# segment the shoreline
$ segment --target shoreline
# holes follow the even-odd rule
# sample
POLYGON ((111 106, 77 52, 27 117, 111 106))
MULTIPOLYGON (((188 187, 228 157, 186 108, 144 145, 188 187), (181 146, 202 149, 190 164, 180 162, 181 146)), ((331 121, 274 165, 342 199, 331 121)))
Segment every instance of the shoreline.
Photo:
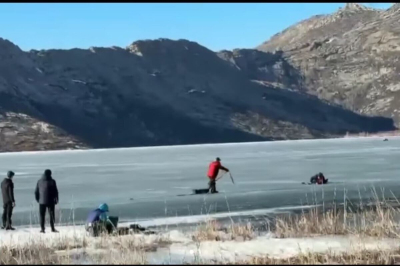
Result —
POLYGON ((393 234, 399 230, 396 224, 392 224, 397 218, 393 214, 400 215, 399 207, 383 201, 374 203, 375 208, 367 209, 357 213, 347 213, 345 206, 340 206, 336 215, 330 209, 323 213, 318 211, 322 206, 312 208, 307 212, 288 214, 276 218, 275 225, 264 231, 259 231, 250 223, 241 224, 233 223, 222 224, 214 220, 203 221, 191 230, 183 231, 176 228, 171 228, 153 235, 134 234, 130 235, 90 237, 86 236, 83 226, 59 227, 60 234, 51 233, 39 234, 39 228, 32 227, 14 231, 0 231, 0 247, 2 254, 1 260, 7 264, 17 262, 7 255, 12 250, 19 250, 19 263, 56 263, 69 264, 73 263, 114 264, 222 264, 268 264, 274 261, 283 263, 293 261, 299 264, 308 264, 321 261, 325 263, 337 261, 342 263, 347 260, 350 264, 352 259, 362 254, 365 258, 372 259, 364 254, 381 254, 377 257, 372 255, 374 260, 383 259, 389 261, 393 254, 399 253, 398 244, 400 234, 393 234), (24 250, 32 257, 24 257, 24 250), (353 219, 353 214, 359 218, 353 219))
POLYGON ((345 139, 373 138, 391 137, 400 138, 400 131, 388 131, 390 132, 372 133, 346 134, 342 136, 327 138, 298 139, 276 140, 271 140, 252 142, 240 142, 218 143, 189 144, 181 145, 170 145, 148 146, 127 147, 111 148, 98 148, 78 149, 56 150, 48 150, 24 151, 0 152, 0 156, 5 155, 33 154, 48 154, 52 153, 56 154, 60 153, 95 152, 115 151, 138 150, 159 150, 171 148, 180 149, 178 148, 213 147, 218 146, 243 145, 248 145, 271 144, 281 143, 302 142, 325 141, 331 141, 345 139))
POLYGON ((351 134, 347 133, 344 137, 345 138, 351 138, 364 137, 368 138, 373 137, 399 137, 400 135, 400 130, 395 130, 393 131, 382 132, 372 133, 367 133, 367 132, 355 134, 351 134))

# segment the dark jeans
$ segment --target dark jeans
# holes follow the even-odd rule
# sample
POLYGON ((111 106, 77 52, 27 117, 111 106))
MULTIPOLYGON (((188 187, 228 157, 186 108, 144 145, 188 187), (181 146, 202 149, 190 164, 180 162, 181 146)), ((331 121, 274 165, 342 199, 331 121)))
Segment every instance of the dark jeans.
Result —
POLYGON ((217 192, 216 189, 216 181, 215 179, 211 179, 210 177, 209 184, 209 189, 211 193, 215 193, 217 192))
POLYGON ((40 225, 42 230, 44 231, 45 229, 45 219, 46 209, 48 209, 50 217, 50 225, 52 230, 55 230, 55 225, 54 227, 55 221, 55 206, 54 204, 48 205, 39 204, 40 220, 40 225))
POLYGON ((99 236, 100 234, 105 233, 111 234, 113 230, 113 228, 112 224, 108 222, 98 221, 90 224, 86 224, 85 228, 87 232, 88 232, 90 236, 95 237, 99 236))
POLYGON ((3 227, 7 228, 11 227, 12 223, 12 220, 11 220, 13 208, 12 203, 7 203, 3 205, 3 213, 2 217, 3 227))

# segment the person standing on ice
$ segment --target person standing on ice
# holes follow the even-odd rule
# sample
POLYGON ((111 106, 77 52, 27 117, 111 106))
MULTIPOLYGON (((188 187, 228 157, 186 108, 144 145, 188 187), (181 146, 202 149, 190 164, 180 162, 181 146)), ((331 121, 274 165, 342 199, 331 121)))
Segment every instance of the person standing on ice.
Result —
POLYGON ((218 175, 220 169, 225 171, 228 172, 230 170, 221 165, 220 161, 222 160, 218 157, 217 156, 216 160, 210 163, 207 176, 208 176, 209 180, 209 189, 211 193, 218 193, 218 191, 216 189, 216 178, 218 175))
POLYGON ((36 200, 39 204, 40 222, 41 229, 40 233, 45 233, 45 219, 46 209, 48 209, 50 218, 50 223, 52 232, 59 232, 55 228, 55 205, 58 204, 59 198, 56 182, 52 177, 52 172, 48 168, 44 173, 41 179, 37 183, 35 191, 35 196, 36 200))
POLYGON ((16 229, 11 226, 12 224, 12 220, 11 220, 13 208, 15 207, 14 190, 14 184, 12 180, 15 174, 11 171, 9 171, 6 178, 2 181, 1 186, 2 195, 3 201, 3 211, 2 220, 3 224, 2 229, 10 230, 14 230, 16 229))

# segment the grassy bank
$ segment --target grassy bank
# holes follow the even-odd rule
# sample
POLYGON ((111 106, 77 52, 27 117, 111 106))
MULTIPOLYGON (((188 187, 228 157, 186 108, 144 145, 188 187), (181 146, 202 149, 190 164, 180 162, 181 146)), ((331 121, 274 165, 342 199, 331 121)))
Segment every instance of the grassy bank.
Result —
POLYGON ((238 262, 238 264, 253 265, 283 265, 316 264, 339 264, 362 265, 368 264, 369 265, 391 265, 400 263, 400 249, 387 251, 388 250, 362 250, 350 252, 345 252, 338 254, 332 252, 322 253, 301 253, 300 255, 283 259, 279 259, 267 257, 256 257, 249 260, 238 262))
POLYGON ((155 263, 149 259, 156 255, 163 256, 165 263, 197 264, 351 264, 393 264, 400 263, 400 249, 389 246, 381 247, 376 243, 397 242, 400 238, 400 203, 393 196, 391 201, 380 199, 376 195, 375 202, 361 203, 356 207, 345 204, 337 206, 333 203, 324 211, 319 207, 301 213, 280 215, 266 221, 265 230, 258 230, 250 223, 241 224, 237 223, 223 224, 213 220, 199 224, 195 230, 184 233, 147 235, 101 236, 97 238, 87 237, 82 229, 75 231, 69 231, 65 234, 48 234, 44 235, 25 233, 14 237, 10 231, 7 242, 2 242, 0 249, 0 264, 78 264, 82 263, 105 264, 142 264, 155 263), (320 248, 324 245, 339 236, 342 242, 347 239, 357 240, 358 245, 338 247, 334 250, 320 248), (287 242, 292 245, 305 240, 309 242, 312 249, 299 247, 295 253, 291 247, 277 255, 271 248, 281 243, 283 250, 287 242), (178 257, 179 250, 187 249, 189 255, 185 257, 178 257), (323 242, 317 239, 330 236, 323 242), (233 259, 225 259, 230 252, 233 259), (252 247, 257 248, 257 252, 252 253, 252 247), (209 256, 213 252, 217 254, 213 257, 209 256), (245 255, 241 254, 243 250, 247 252, 245 255))

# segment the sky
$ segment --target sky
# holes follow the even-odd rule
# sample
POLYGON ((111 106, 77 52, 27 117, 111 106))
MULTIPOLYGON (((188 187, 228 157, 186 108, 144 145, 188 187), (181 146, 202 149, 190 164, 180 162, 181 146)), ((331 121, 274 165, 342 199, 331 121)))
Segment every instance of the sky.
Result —
MULTIPOLYGON (((235 48, 253 48, 267 40, 273 35, 298 22, 314 15, 332 13, 345 5, 341 3, 172 3, 4 3, 0 3, 0 37, 10 40, 24 50, 87 48, 92 46, 103 47, 117 46, 125 47, 137 40, 165 38, 174 39, 187 39, 198 43, 214 51, 218 51, 224 49, 231 50, 235 48)), ((386 9, 390 7, 390 3, 368 3, 367 6, 386 9)))

